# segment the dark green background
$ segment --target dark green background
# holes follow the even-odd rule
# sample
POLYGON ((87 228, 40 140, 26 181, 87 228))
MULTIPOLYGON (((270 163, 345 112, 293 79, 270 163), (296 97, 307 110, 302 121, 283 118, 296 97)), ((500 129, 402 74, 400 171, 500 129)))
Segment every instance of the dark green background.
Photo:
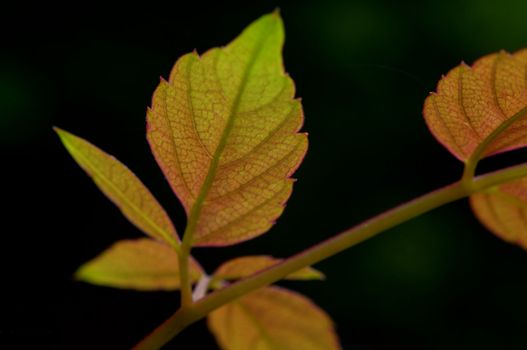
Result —
MULTIPOLYGON (((285 63, 303 100, 306 117, 305 129, 310 135, 310 151, 295 177, 299 179, 283 216, 266 236, 226 249, 196 249, 196 255, 210 272, 223 260, 240 255, 268 253, 280 257, 290 255, 386 209, 457 179, 463 166, 431 137, 421 116, 422 102, 441 76, 464 59, 469 64, 480 56, 503 49, 511 52, 527 46, 527 1, 329 1, 315 2, 264 2, 251 6, 227 3, 211 6, 198 2, 188 5, 147 2, 138 5, 87 7, 72 5, 4 9, 1 22, 0 75, 0 139, 2 202, 0 333, 0 343, 7 349, 25 348, 34 343, 40 348, 67 349, 127 349, 172 313, 178 305, 177 293, 142 293, 108 289, 74 282, 71 277, 76 268, 117 240, 141 236, 100 193, 66 153, 50 128, 56 125, 83 136, 126 163, 143 180, 166 207, 181 232, 186 218, 151 156, 145 138, 145 111, 155 87, 180 55, 196 48, 199 52, 228 42, 253 20, 279 6, 286 25, 285 63)), ((527 253, 494 237, 477 223, 465 201, 459 201, 410 222, 317 265, 327 276, 327 282, 283 283, 310 296, 333 316, 344 349, 526 349, 527 253)), ((187 349, 192 342, 199 349, 215 349, 214 341, 201 322, 185 332, 166 348, 187 349)), ((518 151, 482 162, 482 171, 526 160, 527 152, 518 151)))

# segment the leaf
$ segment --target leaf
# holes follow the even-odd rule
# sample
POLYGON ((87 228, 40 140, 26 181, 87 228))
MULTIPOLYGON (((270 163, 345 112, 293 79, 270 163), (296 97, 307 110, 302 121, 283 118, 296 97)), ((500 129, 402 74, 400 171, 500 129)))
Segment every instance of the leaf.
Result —
MULTIPOLYGON (((119 288, 126 288, 140 290, 174 290, 180 287, 178 255, 171 247, 163 243, 147 238, 142 239, 118 241, 100 255, 80 267, 76 274, 77 279, 93 284, 119 288)), ((202 268, 191 258, 190 275, 193 282, 197 281, 202 273, 202 268)))
POLYGON ((175 229, 167 214, 150 192, 136 176, 122 163, 85 140, 61 129, 54 128, 66 148, 75 160, 87 173, 106 196, 117 205, 128 220, 151 237, 164 241, 174 246, 179 246, 178 237, 175 229))
MULTIPOLYGON (((236 258, 222 264, 213 274, 213 279, 218 280, 234 280, 249 276, 279 263, 283 261, 283 259, 274 258, 270 256, 262 256, 249 256, 236 258)), ((323 273, 311 267, 306 267, 293 273, 286 277, 285 279, 294 280, 303 280, 324 279, 323 273)))
POLYGON ((304 296, 288 290, 276 287, 268 287, 247 295, 212 312, 208 317, 208 326, 223 350, 245 350, 249 349, 266 350, 286 350, 291 349, 314 350, 323 350, 340 349, 331 319, 326 313, 304 296))
POLYGON ((425 100, 424 115, 431 132, 449 151, 462 161, 467 161, 470 157, 480 158, 526 146, 527 142, 527 83, 527 48, 512 55, 504 52, 489 55, 480 59, 471 67, 463 64, 451 70, 438 84, 437 93, 433 93, 425 100))
POLYGON ((527 178, 526 178, 504 184, 487 191, 475 194, 470 197, 471 206, 476 216, 488 229, 499 237, 508 242, 518 244, 527 250, 527 178))
POLYGON ((209 50, 200 57, 196 52, 182 56, 176 63, 168 81, 161 81, 153 96, 152 105, 147 114, 148 127, 147 136, 154 155, 172 188, 183 204, 188 217, 188 229, 192 233, 194 246, 220 246, 232 244, 255 237, 267 231, 281 214, 292 190, 293 179, 289 178, 299 165, 307 149, 307 135, 298 132, 303 122, 302 108, 299 100, 294 99, 295 90, 293 81, 284 73, 281 54, 284 37, 282 21, 276 12, 254 22, 237 38, 226 47, 209 50))

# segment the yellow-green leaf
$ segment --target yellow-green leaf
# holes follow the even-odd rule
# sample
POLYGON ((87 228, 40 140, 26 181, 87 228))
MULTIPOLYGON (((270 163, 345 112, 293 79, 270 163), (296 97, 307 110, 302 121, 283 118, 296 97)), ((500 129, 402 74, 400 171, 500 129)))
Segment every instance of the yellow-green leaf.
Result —
POLYGON ((268 287, 249 294, 212 312, 208 317, 208 325, 220 346, 224 350, 287 350, 291 349, 314 350, 327 350, 340 349, 331 319, 325 312, 304 296, 292 291, 276 287, 268 287))
POLYGON ((63 130, 55 128, 61 140, 68 151, 79 165, 83 168, 105 195, 120 208, 125 217, 140 229, 153 238, 164 241, 176 247, 179 245, 177 233, 168 215, 151 193, 144 185, 126 166, 110 155, 83 139, 63 130))
MULTIPOLYGON (((279 263, 284 260, 269 256, 265 256, 250 256, 235 258, 224 263, 213 273, 213 279, 218 280, 234 280, 249 276, 279 263)), ((285 279, 294 280, 303 280, 324 279, 324 274, 316 269, 310 267, 306 267, 287 276, 285 279)))
POLYGON ((527 48, 512 55, 504 52, 489 55, 480 59, 470 67, 464 63, 453 69, 439 81, 436 93, 432 93, 425 101, 424 110, 425 119, 432 133, 446 148, 460 160, 465 161, 475 156, 477 159, 498 153, 527 146, 526 126, 527 128, 527 48))
MULTIPOLYGON (((81 266, 75 276, 81 280, 89 283, 111 287, 141 290, 174 290, 180 287, 178 255, 169 245, 147 238, 142 239, 118 241, 97 257, 81 266)), ((190 275, 193 282, 197 281, 203 272, 201 268, 192 258, 190 266, 190 275)))
POLYGON ((474 194, 470 198, 472 208, 477 218, 492 232, 505 241, 519 245, 527 250, 527 179, 525 178, 504 184, 484 192, 474 194))
POLYGON ((298 132, 303 122, 302 108, 299 100, 294 99, 295 90, 293 81, 284 72, 281 54, 284 38, 283 25, 278 13, 273 13, 262 17, 253 23, 237 38, 227 46, 210 50, 201 56, 194 52, 181 57, 175 64, 168 81, 161 81, 153 96, 152 105, 147 114, 148 126, 147 136, 154 155, 174 191, 181 201, 188 215, 188 232, 193 238, 192 244, 198 246, 228 245, 252 238, 267 231, 283 211, 285 203, 291 194, 293 181, 290 177, 299 165, 307 149, 307 135, 298 132))

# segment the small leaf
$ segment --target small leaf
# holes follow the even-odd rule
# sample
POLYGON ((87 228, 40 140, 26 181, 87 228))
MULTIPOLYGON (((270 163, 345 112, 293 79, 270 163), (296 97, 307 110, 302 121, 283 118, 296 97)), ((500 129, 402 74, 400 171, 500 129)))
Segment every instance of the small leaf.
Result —
POLYGON ((54 128, 66 148, 75 160, 87 173, 106 196, 120 208, 125 217, 140 229, 152 237, 166 242, 176 247, 179 245, 176 231, 166 212, 140 180, 123 164, 116 159, 85 140, 61 129, 54 128))
POLYGON ((272 350, 300 349, 305 350, 325 350, 340 349, 331 319, 326 313, 304 296, 288 290, 276 287, 268 287, 249 294, 212 312, 208 317, 208 326, 223 350, 245 350, 249 349, 272 350))
MULTIPOLYGON (((249 276, 279 263, 283 261, 283 259, 274 258, 270 256, 247 256, 233 259, 222 264, 213 274, 213 279, 218 280, 234 280, 249 276)), ((306 267, 289 275, 284 279, 295 280, 303 280, 324 279, 324 274, 316 269, 310 267, 306 267)))
MULTIPOLYGON (((75 276, 81 280, 89 283, 111 287, 141 290, 174 290, 180 287, 178 255, 169 245, 147 238, 142 239, 118 241, 97 257, 81 266, 75 276)), ((202 273, 201 267, 192 259, 190 266, 191 281, 195 282, 199 279, 202 273)))
POLYGON ((298 132, 303 122, 302 108, 299 100, 294 99, 295 90, 293 81, 284 72, 281 54, 284 38, 283 25, 278 13, 272 13, 254 22, 237 38, 227 46, 210 50, 201 56, 194 52, 181 57, 176 63, 168 81, 162 81, 154 93, 152 105, 147 114, 148 127, 147 136, 154 155, 172 188, 181 201, 186 211, 194 246, 219 246, 233 244, 259 235, 267 231, 284 210, 284 205, 291 193, 293 181, 290 177, 299 165, 307 149, 307 135, 298 132))
POLYGON ((499 237, 508 242, 518 244, 527 250, 527 178, 518 180, 495 187, 490 190, 472 195, 470 198, 472 208, 476 216, 488 229, 499 237))
POLYGON ((486 56, 477 61, 472 67, 462 64, 449 72, 438 84, 437 93, 433 93, 425 100, 424 115, 431 132, 449 151, 462 161, 466 161, 475 155, 480 158, 522 147, 527 145, 527 83, 527 48, 514 54, 502 52, 486 56))

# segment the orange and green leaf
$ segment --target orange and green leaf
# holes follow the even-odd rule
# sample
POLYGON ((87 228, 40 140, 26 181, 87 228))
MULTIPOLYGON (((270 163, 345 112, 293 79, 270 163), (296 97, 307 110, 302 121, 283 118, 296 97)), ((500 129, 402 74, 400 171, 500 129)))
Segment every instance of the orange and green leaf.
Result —
POLYGON ((480 158, 522 147, 527 145, 527 83, 527 48, 514 54, 502 52, 485 56, 469 67, 465 63, 453 69, 439 81, 436 93, 432 93, 425 101, 424 114, 427 123, 434 136, 454 155, 462 161, 477 162, 480 158))
POLYGON ((252 23, 238 38, 225 47, 212 49, 200 56, 194 52, 181 57, 175 64, 168 81, 161 81, 154 94, 151 107, 147 114, 148 127, 147 136, 154 155, 173 190, 183 204, 188 217, 187 232, 193 246, 219 246, 232 244, 252 238, 266 232, 281 214, 292 190, 293 181, 290 177, 299 165, 307 149, 307 135, 298 132, 304 122, 301 102, 295 98, 294 82, 284 72, 281 53, 284 39, 283 25, 278 13, 272 13, 252 23))
MULTIPOLYGON (((141 290, 176 290, 180 286, 178 257, 173 248, 161 242, 146 238, 133 240, 125 240, 119 241, 95 258, 81 266, 75 276, 80 280, 93 284, 111 287, 141 290)), ((196 282, 202 274, 202 269, 195 261, 191 259, 190 270, 190 275, 192 282, 196 282)))
POLYGON ((224 350, 245 350, 249 349, 270 350, 299 349, 306 350, 329 350, 340 349, 332 321, 327 314, 306 297, 294 292, 279 287, 266 287, 266 288, 253 292, 212 312, 208 317, 208 325, 220 346, 224 350))
POLYGON ((61 129, 55 128, 61 140, 68 151, 75 160, 87 173, 106 196, 119 207, 126 218, 148 235, 159 240, 164 241, 175 247, 179 247, 179 240, 174 226, 165 211, 151 193, 137 177, 123 164, 116 159, 85 140, 61 129))
MULTIPOLYGON (((439 81, 436 93, 432 93, 425 101, 424 113, 427 124, 436 138, 459 159, 466 163, 464 180, 472 177, 478 161, 487 156, 527 146, 527 69, 527 48, 512 54, 501 52, 485 56, 474 63, 472 67, 463 64, 453 69, 439 81)), ((525 204, 527 199, 527 180, 518 180, 511 183, 505 184, 484 192, 472 195, 470 199, 473 210, 478 219, 495 234, 509 242, 515 242, 527 248, 527 228, 525 204)))
POLYGON ((492 232, 507 242, 518 244, 525 249, 527 249, 527 178, 518 180, 495 187, 487 191, 475 194, 471 196, 470 200, 472 208, 477 218, 492 232))
MULTIPOLYGON (((214 272, 213 277, 214 280, 233 280, 243 278, 254 274, 265 269, 275 265, 283 261, 283 259, 273 258, 275 257, 260 255, 262 256, 250 256, 235 258, 224 263, 214 272)), ((310 267, 306 267, 289 275, 284 279, 295 280, 317 280, 324 279, 324 274, 316 269, 310 267)))

